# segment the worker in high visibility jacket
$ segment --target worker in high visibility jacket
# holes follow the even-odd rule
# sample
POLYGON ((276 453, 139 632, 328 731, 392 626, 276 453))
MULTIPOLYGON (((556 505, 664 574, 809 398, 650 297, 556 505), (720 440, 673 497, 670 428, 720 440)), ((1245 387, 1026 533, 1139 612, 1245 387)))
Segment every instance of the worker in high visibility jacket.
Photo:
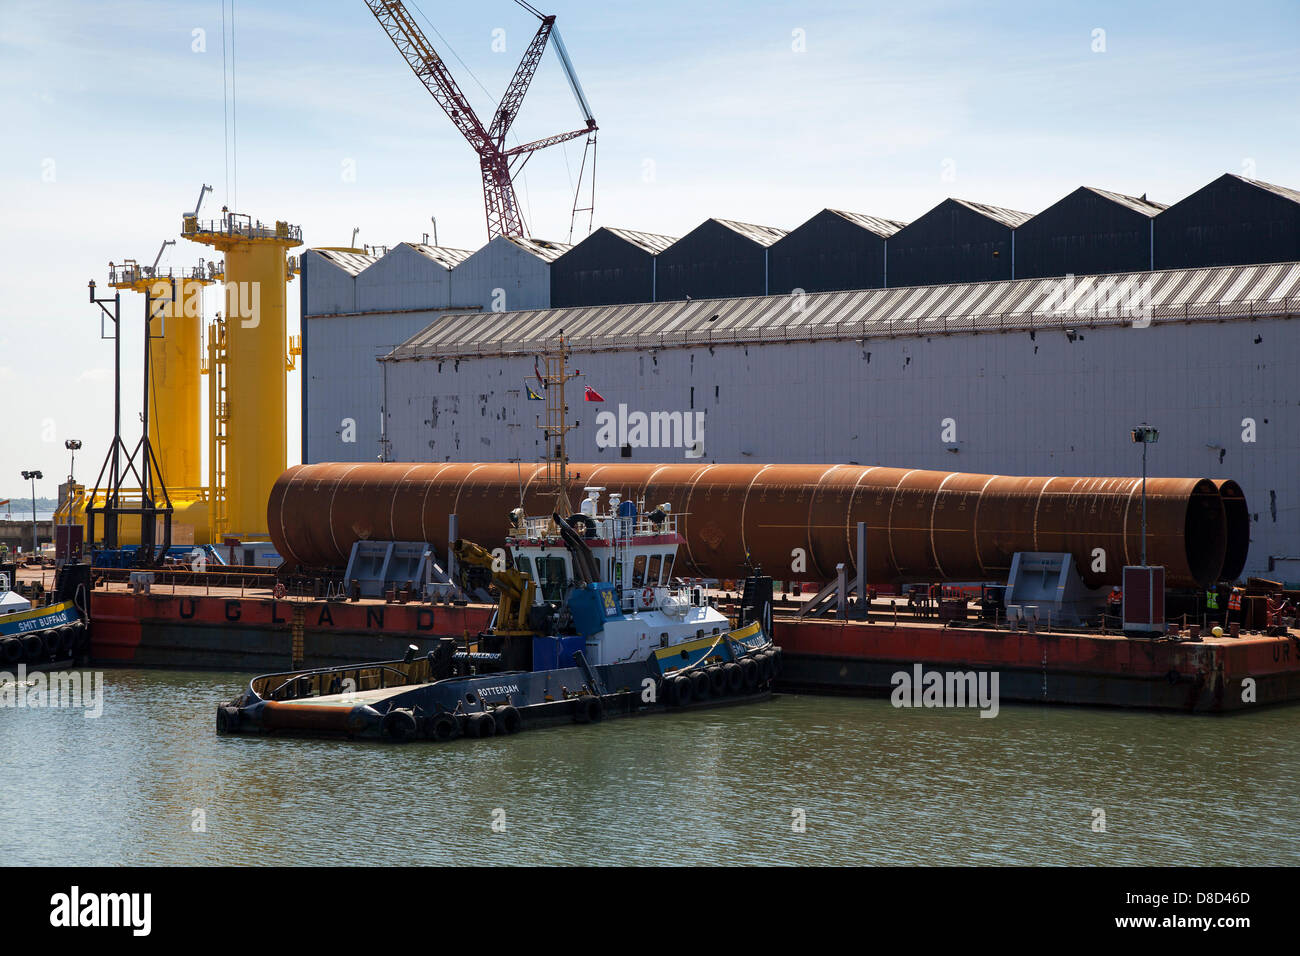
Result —
POLYGON ((1234 611, 1240 611, 1242 606, 1242 589, 1233 586, 1229 597, 1228 606, 1229 612, 1234 611))
POLYGON ((1115 586, 1108 596, 1108 602, 1113 610, 1120 608, 1123 602, 1121 587, 1115 586))

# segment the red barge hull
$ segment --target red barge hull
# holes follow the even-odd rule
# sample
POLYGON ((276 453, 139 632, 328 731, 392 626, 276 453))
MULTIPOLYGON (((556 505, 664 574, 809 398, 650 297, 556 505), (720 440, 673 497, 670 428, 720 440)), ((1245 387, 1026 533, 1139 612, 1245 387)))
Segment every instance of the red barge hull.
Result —
POLYGON ((894 675, 920 664, 927 670, 998 672, 999 697, 1002 702, 1106 706, 1206 713, 1232 712, 1300 700, 1300 633, 1294 630, 1287 636, 1244 635, 1238 638, 1209 638, 1199 643, 1094 634, 1034 633, 921 624, 888 624, 779 620, 774 625, 776 642, 783 648, 784 663, 777 689, 817 693, 887 696, 895 689, 894 675))
MULTIPOLYGON (((894 689, 894 675, 920 664, 927 671, 997 671, 1000 701, 1065 705, 1089 705, 1210 713, 1237 711, 1300 700, 1300 632, 1277 638, 1257 635, 1189 642, 1094 634, 1023 632, 921 623, 877 623, 796 620, 777 617, 774 637, 785 653, 778 691, 887 697, 894 689)), ((319 667, 401 657, 411 643, 423 651, 438 637, 475 635, 487 627, 492 607, 311 600, 278 600, 265 595, 133 594, 127 590, 93 590, 91 660, 99 665, 214 669, 267 672, 289 666, 293 658, 295 612, 302 616, 302 666, 319 667)))
POLYGON ((319 667, 346 664, 362 660, 401 658, 412 642, 423 650, 438 637, 474 635, 487 626, 492 608, 478 605, 454 606, 368 602, 278 600, 271 597, 191 594, 144 594, 96 589, 91 596, 91 661, 104 665, 270 671, 292 666, 295 613, 301 612, 303 647, 302 667, 319 667))

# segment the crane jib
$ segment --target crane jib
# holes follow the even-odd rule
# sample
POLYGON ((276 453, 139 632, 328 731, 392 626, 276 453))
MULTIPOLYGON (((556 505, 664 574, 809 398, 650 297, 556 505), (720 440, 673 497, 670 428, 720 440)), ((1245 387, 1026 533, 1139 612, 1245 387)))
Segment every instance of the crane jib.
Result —
POLYGON ((497 236, 526 237, 526 231, 515 192, 509 160, 595 132, 596 124, 567 52, 555 26, 555 17, 544 15, 523 0, 515 1, 543 22, 525 52, 488 128, 484 127, 442 60, 401 0, 366 0, 367 6, 412 69, 480 157, 489 240, 497 236), (572 91, 587 124, 581 129, 540 139, 506 150, 505 138, 520 109, 551 35, 555 35, 555 48, 572 91))

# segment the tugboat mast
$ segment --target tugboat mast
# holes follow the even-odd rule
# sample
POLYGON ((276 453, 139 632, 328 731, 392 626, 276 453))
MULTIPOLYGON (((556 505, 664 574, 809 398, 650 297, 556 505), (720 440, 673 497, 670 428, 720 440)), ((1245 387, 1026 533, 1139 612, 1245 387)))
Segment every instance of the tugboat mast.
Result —
POLYGON ((566 435, 574 426, 567 422, 568 408, 565 395, 565 384, 579 373, 568 373, 567 366, 568 349, 561 329, 558 349, 544 354, 545 370, 542 381, 545 391, 545 423, 537 425, 545 434, 545 483, 554 495, 553 511, 566 519, 572 514, 568 490, 566 435))

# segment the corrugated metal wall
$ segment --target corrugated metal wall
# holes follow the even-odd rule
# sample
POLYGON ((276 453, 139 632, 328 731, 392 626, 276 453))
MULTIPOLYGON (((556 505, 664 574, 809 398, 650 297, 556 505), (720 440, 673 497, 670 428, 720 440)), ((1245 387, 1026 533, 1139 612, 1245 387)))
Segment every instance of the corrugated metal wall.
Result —
POLYGON ((687 298, 704 299, 767 294, 767 246, 743 235, 715 220, 708 220, 659 254, 657 268, 657 301, 679 300, 687 298))
MULTIPOLYGON (((447 305, 480 310, 546 308, 549 304, 549 261, 509 239, 498 238, 450 270, 410 243, 400 245, 353 277, 325 256, 309 251, 310 264, 303 273, 305 304, 303 315, 304 350, 303 461, 371 461, 380 454, 380 410, 383 403, 382 371, 377 359, 421 330, 445 317, 447 305), (333 313, 359 311, 366 314, 339 316, 333 313)), ((432 250, 435 255, 454 258, 456 250, 432 250)), ((545 255, 558 255, 564 246, 544 250, 545 255)))
MULTIPOLYGON (((703 412, 705 417, 704 461, 853 463, 1024 475, 1133 475, 1140 471, 1140 456, 1127 431, 1143 419, 1160 428, 1160 442, 1149 450, 1151 475, 1229 477, 1242 482, 1254 519, 1249 571, 1267 571, 1270 556, 1300 556, 1300 408, 1294 400, 1294 370, 1300 363, 1300 326, 1276 320, 1083 330, 1072 342, 1063 331, 870 339, 862 345, 839 342, 579 354, 573 361, 584 373, 571 387, 572 415, 581 425, 568 439, 574 460, 619 461, 620 450, 596 448, 596 414, 605 410, 703 412), (593 385, 607 400, 602 404, 581 401, 581 385, 593 385), (1245 419, 1253 419, 1256 442, 1243 441, 1245 419), (956 441, 944 441, 945 419, 951 419, 956 441)), ((532 357, 390 362, 394 454, 399 460, 535 460, 542 454, 536 422, 543 403, 526 401, 522 386, 533 377, 532 357)), ((635 448, 632 460, 684 460, 681 449, 635 448)), ((1300 580, 1300 561, 1274 564, 1293 580, 1300 580)))
POLYGON ((550 263, 506 237, 497 237, 452 269, 450 296, 453 307, 480 306, 486 311, 514 311, 523 309, 546 308, 550 306, 550 263))
POLYGON ((885 239, 835 210, 826 209, 820 212, 772 245, 769 254, 769 287, 772 294, 786 294, 797 288, 810 292, 880 288, 884 282, 885 239))
POLYGON ((1153 243, 1153 216, 1096 190, 1081 187, 1017 228, 1015 234, 1015 278, 1027 278, 1133 272, 1150 269, 1153 243))
POLYGON ((380 453, 380 409, 383 401, 382 372, 378 358, 441 316, 438 312, 413 312, 355 317, 306 317, 303 322, 305 348, 303 358, 304 392, 303 461, 374 461, 380 453))
POLYGON ((308 306, 317 314, 331 314, 357 311, 356 300, 355 274, 343 269, 326 254, 313 250, 307 250, 300 258, 303 286, 307 291, 308 306))
POLYGON ((1275 191, 1233 174, 1226 174, 1165 210, 1155 220, 1155 260, 1157 268, 1180 268, 1211 265, 1227 265, 1300 260, 1300 194, 1290 190, 1275 191))
POLYGON ((553 307, 653 302, 655 289, 655 257, 653 253, 605 228, 600 228, 552 263, 550 274, 550 300, 553 307))
POLYGON ((386 312, 416 309, 446 309, 450 304, 450 270, 427 256, 408 243, 401 243, 356 277, 357 312, 386 312))
POLYGON ((890 287, 985 281, 1012 278, 1012 225, 978 212, 958 200, 945 201, 896 233, 888 242, 887 283, 890 287))

